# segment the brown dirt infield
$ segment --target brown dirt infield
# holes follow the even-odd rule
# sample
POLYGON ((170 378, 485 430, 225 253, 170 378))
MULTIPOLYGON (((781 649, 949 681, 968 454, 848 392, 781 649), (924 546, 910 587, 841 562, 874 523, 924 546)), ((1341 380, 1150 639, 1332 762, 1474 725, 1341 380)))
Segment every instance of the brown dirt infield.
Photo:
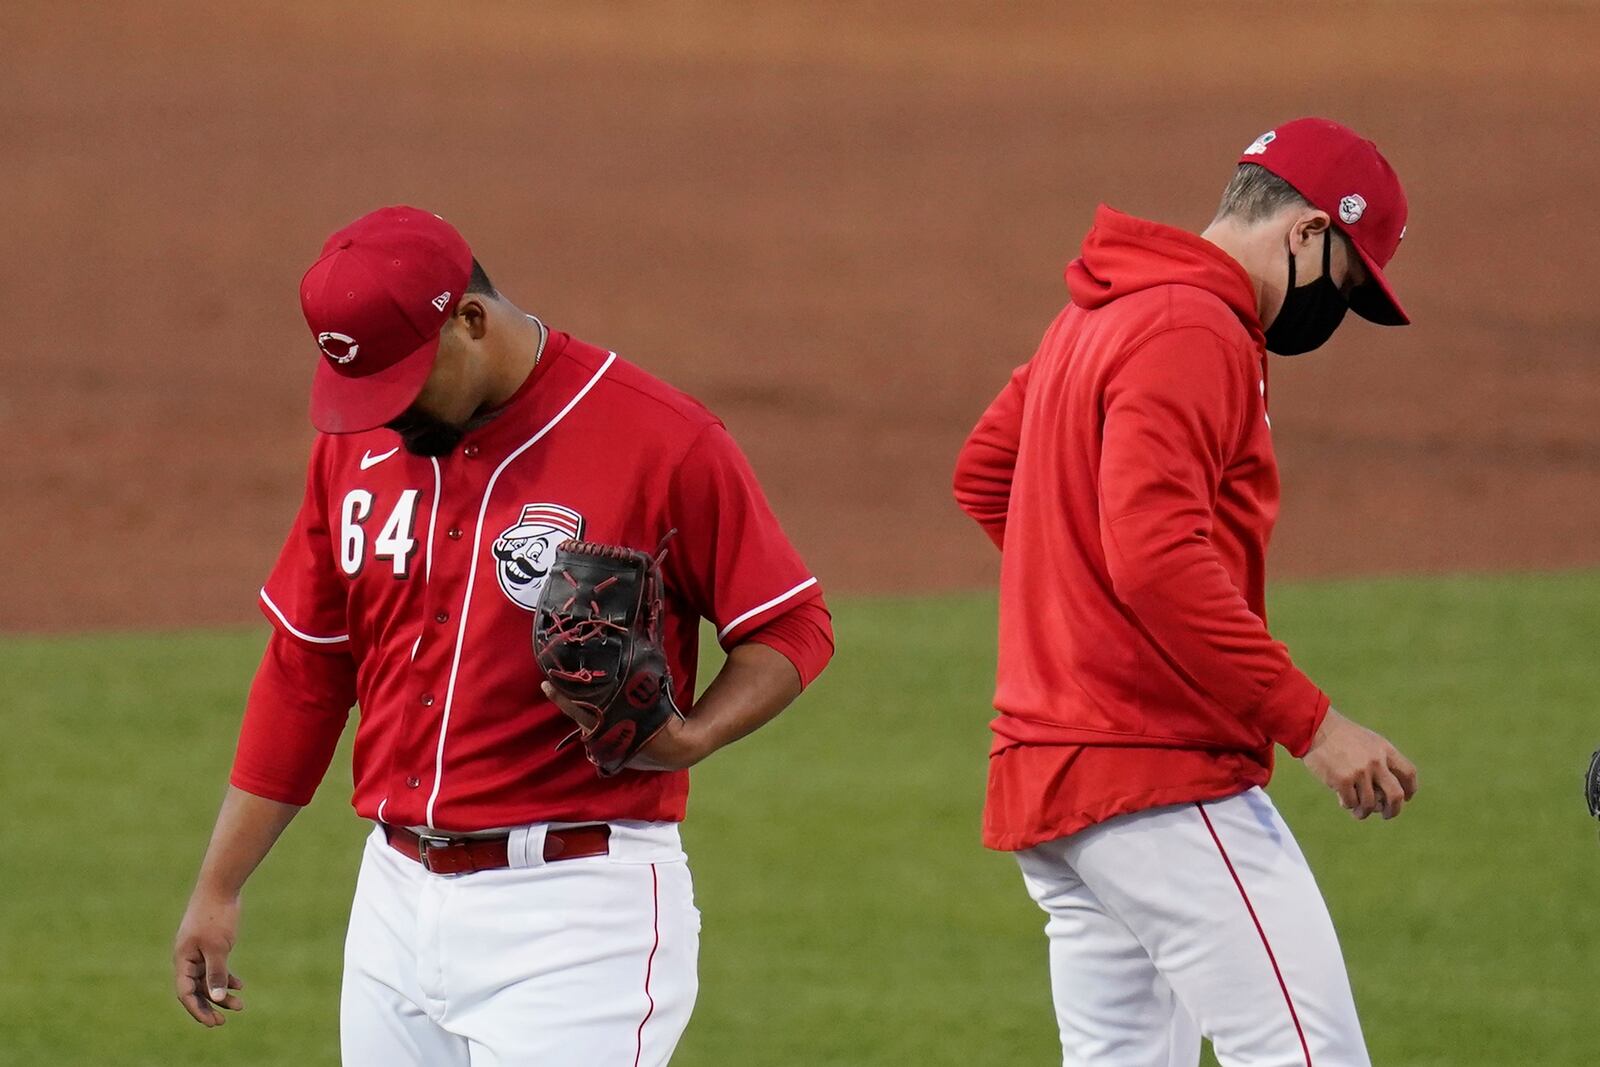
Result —
POLYGON ((506 292, 559 326, 618 351, 705 399, 744 442, 790 530, 835 592, 981 586, 995 573, 989 547, 948 502, 948 467, 966 428, 1065 299, 1059 276, 1098 200, 1183 225, 1202 225, 1237 150, 1268 125, 1300 113, 1325 112, 1374 135, 1400 170, 1414 202, 1410 233, 1393 273, 1418 323, 1407 331, 1352 325, 1322 354, 1276 364, 1274 423, 1288 491, 1274 562, 1281 575, 1593 564, 1600 518, 1600 376, 1589 215, 1600 172, 1595 100, 1600 89, 1600 9, 1573 3, 1125 3, 531 4, 310 3, 235 5, 160 1, 130 5, 27 4, 8 11, 0 41, 1 188, 8 232, 0 284, 13 325, 0 351, 3 529, 0 630, 124 627, 244 621, 297 500, 308 439, 303 400, 314 356, 296 307, 295 281, 329 229, 382 202, 420 202, 457 222, 506 292))

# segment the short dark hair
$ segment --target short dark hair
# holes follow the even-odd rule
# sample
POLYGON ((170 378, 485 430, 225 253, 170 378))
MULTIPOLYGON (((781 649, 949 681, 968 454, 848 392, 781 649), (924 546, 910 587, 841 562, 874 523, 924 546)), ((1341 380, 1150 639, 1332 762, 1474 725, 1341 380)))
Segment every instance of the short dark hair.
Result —
POLYGON ((474 256, 471 266, 471 272, 467 286, 466 292, 495 297, 499 295, 497 290, 479 262, 474 256))
POLYGON ((1309 202, 1291 185, 1258 164, 1242 163, 1236 169, 1222 196, 1215 219, 1234 218, 1247 222, 1258 222, 1285 207, 1310 207, 1309 202))

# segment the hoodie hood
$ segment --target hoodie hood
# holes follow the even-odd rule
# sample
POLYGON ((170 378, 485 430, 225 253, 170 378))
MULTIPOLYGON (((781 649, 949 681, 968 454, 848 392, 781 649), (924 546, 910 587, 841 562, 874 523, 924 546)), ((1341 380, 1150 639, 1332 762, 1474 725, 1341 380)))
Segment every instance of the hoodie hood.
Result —
POLYGON ((1224 302, 1259 345, 1265 342, 1257 310, 1254 286, 1243 267, 1217 246, 1199 236, 1177 228, 1127 215, 1102 204, 1097 210, 1093 226, 1084 241, 1080 256, 1066 267, 1065 278, 1072 302, 1088 311, 1101 308, 1122 297, 1160 286, 1185 285, 1205 290, 1224 302))

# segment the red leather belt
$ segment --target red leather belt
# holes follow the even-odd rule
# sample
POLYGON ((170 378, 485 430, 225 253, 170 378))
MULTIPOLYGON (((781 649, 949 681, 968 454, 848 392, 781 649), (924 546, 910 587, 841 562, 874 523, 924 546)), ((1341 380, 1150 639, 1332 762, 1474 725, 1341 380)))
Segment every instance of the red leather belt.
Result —
MULTIPOLYGON (((436 874, 458 874, 509 868, 509 835, 482 837, 454 837, 428 834, 420 835, 404 828, 384 825, 386 840, 392 848, 436 874)), ((605 855, 609 853, 610 825, 598 823, 548 830, 544 838, 543 859, 548 862, 605 855)))

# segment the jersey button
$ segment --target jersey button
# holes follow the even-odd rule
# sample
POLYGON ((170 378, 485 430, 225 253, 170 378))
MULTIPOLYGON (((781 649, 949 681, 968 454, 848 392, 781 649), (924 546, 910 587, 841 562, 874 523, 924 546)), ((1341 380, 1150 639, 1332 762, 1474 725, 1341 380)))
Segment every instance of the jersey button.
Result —
POLYGON ((430 707, 434 704, 435 698, 433 694, 429 693, 425 693, 421 697, 420 703, 425 707, 430 707))
POLYGON ((435 614, 435 621, 440 624, 448 623, 449 617, 448 612, 440 611, 435 614))
POLYGON ((463 455, 468 458, 474 458, 479 454, 480 448, 475 444, 468 444, 463 450, 463 455))
POLYGON ((459 540, 462 536, 462 530, 457 527, 452 527, 447 532, 448 537, 453 540, 459 540))
POLYGON ((415 789, 420 786, 420 779, 414 776, 406 778, 406 784, 408 788, 415 789))

